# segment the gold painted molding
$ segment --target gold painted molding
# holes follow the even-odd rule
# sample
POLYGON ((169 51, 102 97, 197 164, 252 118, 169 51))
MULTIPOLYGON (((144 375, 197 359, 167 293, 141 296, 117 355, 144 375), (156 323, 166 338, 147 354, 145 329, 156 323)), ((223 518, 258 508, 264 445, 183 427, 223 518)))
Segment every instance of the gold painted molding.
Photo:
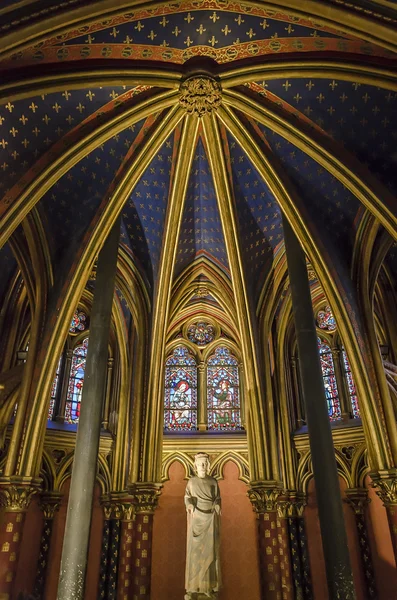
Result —
MULTIPOLYGON (((32 44, 36 44, 49 35, 59 35, 72 27, 86 25, 96 20, 101 20, 137 9, 148 9, 163 5, 160 1, 119 0, 116 6, 113 0, 99 0, 86 4, 81 4, 77 7, 73 6, 53 15, 43 15, 43 17, 2 35, 0 43, 0 57, 5 57, 32 44)), ((334 4, 313 0, 307 0, 303 3, 299 0, 268 0, 264 2, 250 0, 246 3, 250 6, 285 11, 299 17, 314 18, 321 24, 338 29, 348 34, 353 35, 394 51, 397 45, 393 23, 378 18, 369 11, 358 12, 352 5, 334 4)))

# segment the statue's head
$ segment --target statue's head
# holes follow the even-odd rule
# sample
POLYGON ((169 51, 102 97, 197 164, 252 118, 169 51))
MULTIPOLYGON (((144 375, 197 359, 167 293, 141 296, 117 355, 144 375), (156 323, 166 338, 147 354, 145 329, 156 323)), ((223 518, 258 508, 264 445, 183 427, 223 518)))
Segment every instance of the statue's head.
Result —
POLYGON ((203 478, 209 473, 210 467, 209 457, 208 454, 199 452, 201 453, 196 454, 194 458, 195 458, 195 467, 198 477, 203 478))

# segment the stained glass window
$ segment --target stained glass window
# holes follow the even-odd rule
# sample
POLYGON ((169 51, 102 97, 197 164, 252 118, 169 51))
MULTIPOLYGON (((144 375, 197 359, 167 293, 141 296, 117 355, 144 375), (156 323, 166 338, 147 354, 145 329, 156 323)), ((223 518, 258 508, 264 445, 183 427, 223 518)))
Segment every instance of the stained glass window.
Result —
POLYGON ((81 332, 85 330, 87 325, 87 318, 86 314, 82 311, 76 310, 74 314, 70 325, 69 332, 69 333, 74 334, 80 333, 81 332))
POLYGON ((329 305, 328 305, 324 307, 324 309, 319 311, 317 315, 317 326, 322 329, 329 331, 334 331, 337 327, 335 319, 329 305))
POLYGON ((199 346, 204 346, 209 343, 213 341, 215 336, 215 331, 213 326, 207 322, 203 321, 199 321, 189 326, 187 333, 188 339, 199 346))
POLYGON ((65 410, 65 421, 69 423, 77 423, 80 415, 80 408, 82 392, 84 382, 84 378, 88 345, 88 338, 85 338, 81 344, 77 345, 73 351, 71 365, 68 387, 67 398, 65 410))
POLYGON ((339 397, 332 353, 329 345, 318 337, 318 345, 322 372, 326 397, 328 406, 329 417, 332 421, 341 418, 341 413, 339 397))
POLYGON ((353 378, 348 358, 345 350, 343 348, 342 350, 343 364, 344 372, 349 392, 353 418, 359 418, 360 414, 356 392, 355 384, 353 378))
POLYGON ((224 430, 228 431, 242 429, 241 420, 239 385, 238 361, 231 353, 227 347, 220 346, 208 360, 207 373, 207 397, 208 419, 208 429, 213 430, 224 430))
POLYGON ((59 379, 62 362, 62 355, 59 360, 55 376, 52 384, 50 402, 48 416, 48 420, 52 420, 54 417, 55 402, 56 402, 59 383, 59 379))
POLYGON ((195 359, 185 346, 179 346, 174 349, 173 354, 166 360, 165 377, 164 427, 166 431, 176 431, 197 430, 197 367, 195 359))

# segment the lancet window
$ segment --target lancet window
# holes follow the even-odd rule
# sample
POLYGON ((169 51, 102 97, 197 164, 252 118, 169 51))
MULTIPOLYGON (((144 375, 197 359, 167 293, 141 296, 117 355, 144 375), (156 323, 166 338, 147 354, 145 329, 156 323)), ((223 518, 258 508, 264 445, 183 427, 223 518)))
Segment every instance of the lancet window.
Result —
POLYGON ((65 421, 69 423, 77 423, 79 419, 82 393, 84 382, 85 369, 88 346, 88 338, 85 338, 82 342, 75 347, 73 351, 69 376, 68 388, 65 409, 65 421))
MULTIPOLYGON (((360 414, 357 393, 347 354, 343 346, 337 327, 336 321, 329 306, 325 305, 317 312, 316 319, 318 348, 326 398, 327 402, 329 418, 333 422, 343 419, 360 418, 360 414)), ((294 410, 298 429, 305 422, 305 411, 302 392, 299 381, 299 356, 293 356, 291 363, 291 379, 292 387, 296 400, 294 410)))
POLYGON ((209 358, 207 368, 207 401, 208 429, 213 430, 233 431, 241 428, 239 377, 238 361, 226 346, 219 346, 213 355, 209 358))
POLYGON ((197 429, 197 365, 195 359, 185 346, 181 345, 175 348, 172 354, 166 361, 165 391, 164 414, 164 425, 166 431, 185 431, 197 429))
POLYGON ((325 392, 328 408, 328 412, 330 420, 335 420, 341 418, 341 411, 338 388, 335 372, 334 362, 331 348, 326 341, 322 340, 319 336, 318 341, 318 345, 325 392))
MULTIPOLYGON (((166 432, 176 432, 204 430, 219 431, 233 431, 242 429, 239 366, 238 360, 227 346, 222 345, 212 348, 212 352, 205 352, 202 361, 192 350, 181 344, 176 346, 166 360, 165 367, 164 428, 166 432)), ((187 338, 192 342, 191 335, 187 338)), ((200 346, 202 338, 200 331, 200 346)))
POLYGON ((54 378, 51 390, 51 395, 49 408, 48 419, 52 420, 55 415, 55 408, 56 402, 59 392, 59 388, 61 369, 62 367, 63 357, 62 354, 59 360, 57 367, 56 374, 54 378))

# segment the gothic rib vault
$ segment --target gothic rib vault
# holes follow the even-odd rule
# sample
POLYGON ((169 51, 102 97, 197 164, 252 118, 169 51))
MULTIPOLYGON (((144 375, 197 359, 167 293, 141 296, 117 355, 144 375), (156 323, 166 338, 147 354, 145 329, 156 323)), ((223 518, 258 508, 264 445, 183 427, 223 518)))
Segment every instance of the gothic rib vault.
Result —
MULTIPOLYGON (((211 316, 240 341, 248 403, 255 416, 248 452, 253 479, 279 481, 276 434, 265 425, 269 415, 259 405, 269 385, 261 375, 258 348, 265 348, 270 334, 285 335, 290 307, 281 215, 287 215, 311 263, 313 295, 329 300, 348 351, 359 394, 364 425, 371 438, 368 445, 373 470, 386 470, 397 463, 397 444, 391 407, 381 403, 387 385, 374 352, 377 338, 369 317, 376 288, 394 286, 397 275, 396 229, 397 93, 395 23, 386 8, 363 15, 343 4, 313 2, 312 14, 297 3, 208 1, 162 3, 110 2, 103 0, 81 8, 71 1, 60 8, 50 1, 42 14, 35 2, 7 3, 0 11, 4 32, 0 41, 0 261, 0 297, 6 307, 21 303, 21 288, 33 315, 28 364, 31 376, 24 375, 26 407, 31 413, 25 431, 29 443, 18 457, 14 448, 7 458, 6 473, 37 477, 41 463, 30 447, 42 444, 49 390, 73 313, 81 298, 89 306, 94 283, 90 276, 100 249, 119 213, 122 217, 115 325, 119 338, 126 340, 133 326, 141 343, 145 340, 150 371, 145 418, 150 434, 133 448, 132 480, 157 482, 161 479, 161 404, 164 352, 181 320, 193 315, 211 316)), ((13 398, 10 394, 1 414, 3 428, 11 416, 13 398)), ((21 415, 15 447, 26 424, 21 415)), ((7 371, 12 361, 7 355, 1 366, 7 371)))

